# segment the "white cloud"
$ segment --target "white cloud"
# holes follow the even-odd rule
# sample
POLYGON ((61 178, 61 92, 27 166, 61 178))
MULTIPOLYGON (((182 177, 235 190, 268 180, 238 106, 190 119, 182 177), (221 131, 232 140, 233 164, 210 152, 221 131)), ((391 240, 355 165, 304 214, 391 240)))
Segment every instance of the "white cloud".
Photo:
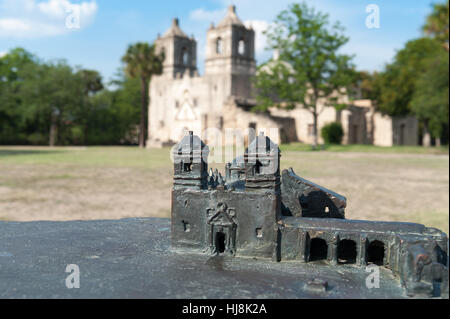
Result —
POLYGON ((17 38, 31 38, 53 36, 65 34, 78 29, 67 27, 67 21, 72 21, 72 27, 74 20, 70 20, 71 16, 79 21, 79 29, 87 27, 93 20, 98 9, 97 4, 95 0, 90 0, 75 4, 68 0, 50 0, 39 2, 36 0, 0 0, 0 37, 17 38))
POLYGON ((6 51, 0 51, 0 58, 4 57, 7 53, 6 51))

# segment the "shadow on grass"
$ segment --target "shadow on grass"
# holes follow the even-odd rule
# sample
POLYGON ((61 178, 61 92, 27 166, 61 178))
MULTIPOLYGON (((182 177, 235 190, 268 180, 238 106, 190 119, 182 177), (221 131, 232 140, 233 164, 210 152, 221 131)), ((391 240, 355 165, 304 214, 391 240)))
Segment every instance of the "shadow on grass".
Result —
POLYGON ((20 149, 16 150, 8 149, 4 150, 0 149, 0 157, 12 156, 27 155, 42 155, 63 153, 66 151, 60 150, 26 150, 20 149))

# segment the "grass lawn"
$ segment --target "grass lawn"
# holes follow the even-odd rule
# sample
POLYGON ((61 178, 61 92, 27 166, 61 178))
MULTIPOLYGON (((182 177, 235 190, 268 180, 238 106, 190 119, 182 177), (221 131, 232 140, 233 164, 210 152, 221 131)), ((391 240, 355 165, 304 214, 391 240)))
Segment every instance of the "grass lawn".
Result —
MULTIPOLYGON (((0 220, 28 221, 33 220, 114 219, 118 218, 150 216, 166 217, 170 216, 170 208, 172 177, 172 166, 169 148, 144 150, 133 147, 78 147, 58 148, 36 147, 0 147, 0 220)), ((282 145, 282 169, 292 166, 297 174, 333 190, 347 197, 348 203, 346 218, 416 222, 441 229, 448 233, 449 227, 449 161, 448 148, 397 147, 387 148, 361 145, 341 146, 328 146, 325 151, 310 151, 312 147, 299 144, 282 145)), ((224 163, 210 165, 223 170, 224 163)))
MULTIPOLYGON (((435 147, 431 147, 427 148, 419 146, 403 146, 383 147, 379 146, 367 145, 352 144, 350 145, 321 145, 319 148, 321 152, 323 150, 331 152, 363 152, 378 153, 382 153, 421 154, 449 154, 449 146, 435 147)), ((280 149, 283 151, 314 151, 311 145, 299 143, 291 143, 287 144, 281 145, 280 149)))

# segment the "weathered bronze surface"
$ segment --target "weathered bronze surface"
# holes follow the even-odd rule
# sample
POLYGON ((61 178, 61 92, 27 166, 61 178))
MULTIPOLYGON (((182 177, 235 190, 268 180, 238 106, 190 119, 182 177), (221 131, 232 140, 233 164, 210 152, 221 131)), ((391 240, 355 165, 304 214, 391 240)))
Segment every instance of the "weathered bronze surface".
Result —
POLYGON ((51 222, 0 222, 0 298, 179 298, 188 299, 223 298, 227 299, 306 298, 406 298, 403 290, 388 269, 380 267, 380 289, 367 289, 364 282, 368 274, 359 268, 346 265, 332 271, 318 263, 269 262, 252 258, 237 258, 230 256, 209 256, 201 254, 175 252, 170 249, 170 219, 148 218, 115 220, 51 222), (65 280, 70 274, 65 271, 68 264, 78 264, 81 276, 79 289, 67 289, 65 280))
MULTIPOLYGON (((314 263, 322 264, 324 274, 338 270, 344 264, 363 269, 370 264, 378 265, 392 272, 409 296, 448 297, 448 239, 446 234, 436 229, 410 223, 345 220, 346 197, 297 176, 292 169, 285 170, 280 177, 280 151, 277 145, 262 134, 256 137, 246 150, 244 155, 225 165, 225 177, 216 171, 208 173, 208 147, 190 131, 174 149, 174 184, 172 192, 172 246, 175 251, 186 253, 264 259, 274 262, 294 262, 299 264, 314 263)), ((327 282, 317 278, 305 284, 305 289, 327 291, 327 282)), ((349 267, 342 267, 342 271, 348 271, 349 267)))

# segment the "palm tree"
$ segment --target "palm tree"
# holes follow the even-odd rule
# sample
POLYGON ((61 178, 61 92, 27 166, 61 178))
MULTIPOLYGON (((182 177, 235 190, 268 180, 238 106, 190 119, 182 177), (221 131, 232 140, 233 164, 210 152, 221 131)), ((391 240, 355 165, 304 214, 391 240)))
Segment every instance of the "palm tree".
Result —
POLYGON ((129 46, 126 53, 122 58, 122 60, 125 64, 125 71, 127 75, 133 78, 140 78, 141 82, 141 112, 140 121, 139 144, 140 147, 145 147, 146 137, 146 115, 148 91, 149 84, 153 75, 157 75, 162 73, 162 65, 164 58, 163 54, 156 54, 154 44, 150 45, 147 43, 142 43, 140 42, 129 46))

